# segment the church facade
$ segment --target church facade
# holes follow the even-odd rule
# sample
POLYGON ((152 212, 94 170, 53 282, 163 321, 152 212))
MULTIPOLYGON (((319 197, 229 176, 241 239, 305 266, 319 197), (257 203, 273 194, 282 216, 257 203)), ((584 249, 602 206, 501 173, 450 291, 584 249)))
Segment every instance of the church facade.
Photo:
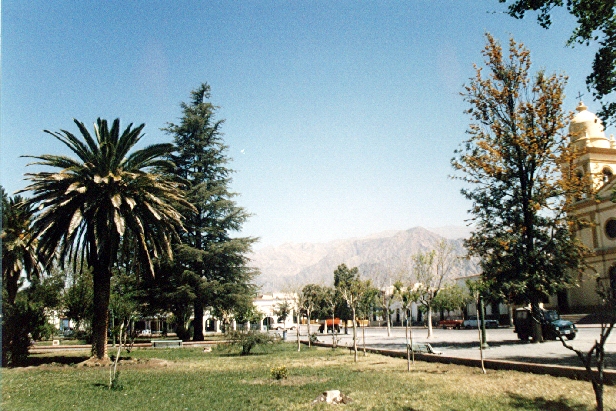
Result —
POLYGON ((590 194, 582 197, 575 203, 573 212, 586 224, 580 225, 578 236, 590 252, 586 259, 586 271, 577 278, 577 285, 558 295, 549 305, 556 305, 562 313, 572 312, 582 313, 595 312, 602 304, 597 292, 597 280, 604 286, 616 287, 616 203, 612 201, 616 184, 616 142, 613 136, 606 138, 602 122, 580 101, 569 127, 571 143, 580 150, 581 154, 573 165, 578 176, 586 176, 591 187, 590 194))

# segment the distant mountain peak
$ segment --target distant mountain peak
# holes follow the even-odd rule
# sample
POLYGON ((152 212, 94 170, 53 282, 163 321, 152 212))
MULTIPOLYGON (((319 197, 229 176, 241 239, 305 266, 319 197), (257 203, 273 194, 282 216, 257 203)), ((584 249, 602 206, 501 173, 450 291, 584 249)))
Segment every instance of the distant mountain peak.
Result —
MULTIPOLYGON (((344 263, 352 267, 357 266, 366 275, 379 271, 379 267, 384 268, 407 263, 408 259, 414 254, 431 250, 443 237, 453 242, 461 254, 466 254, 460 238, 467 237, 470 230, 466 227, 442 227, 438 229, 428 229, 418 226, 407 230, 382 232, 364 237, 330 241, 326 243, 288 243, 275 247, 265 247, 254 252, 252 256, 253 265, 262 273, 257 277, 256 282, 264 292, 279 291, 287 288, 311 283, 330 284, 333 280, 333 272, 338 265, 344 263)), ((473 269, 468 267, 462 269, 460 275, 474 274, 473 269)))

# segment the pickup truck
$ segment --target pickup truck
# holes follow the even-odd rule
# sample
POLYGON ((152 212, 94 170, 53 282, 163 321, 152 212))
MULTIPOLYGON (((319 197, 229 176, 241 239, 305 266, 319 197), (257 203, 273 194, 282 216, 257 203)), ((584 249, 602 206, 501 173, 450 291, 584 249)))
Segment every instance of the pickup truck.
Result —
MULTIPOLYGON (((551 310, 541 310, 539 319, 541 323, 542 334, 544 339, 557 339, 561 336, 565 337, 569 340, 573 340, 576 336, 577 328, 571 321, 561 319, 557 311, 551 310)), ((515 311, 514 321, 515 327, 514 331, 521 340, 528 340, 532 334, 533 320, 530 309, 525 308, 520 308, 515 311)))
POLYGON ((331 318, 325 320, 321 322, 319 329, 320 333, 332 331, 340 332, 341 321, 340 318, 335 318, 333 321, 331 318), (325 329, 327 326, 327 330, 325 329))
POLYGON ((447 319, 441 320, 438 322, 438 326, 443 328, 444 329, 449 329, 447 328, 456 329, 461 329, 463 323, 463 319, 453 319, 449 318, 447 319))

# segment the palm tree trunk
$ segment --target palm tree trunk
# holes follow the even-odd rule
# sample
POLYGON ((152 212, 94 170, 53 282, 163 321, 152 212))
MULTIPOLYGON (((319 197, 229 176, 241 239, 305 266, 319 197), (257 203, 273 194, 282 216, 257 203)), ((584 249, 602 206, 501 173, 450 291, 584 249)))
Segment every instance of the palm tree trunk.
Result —
POLYGON ((93 267, 93 284, 94 290, 93 300, 94 308, 92 326, 92 355, 99 359, 103 359, 108 358, 107 351, 108 312, 110 297, 110 283, 111 273, 107 268, 93 267))

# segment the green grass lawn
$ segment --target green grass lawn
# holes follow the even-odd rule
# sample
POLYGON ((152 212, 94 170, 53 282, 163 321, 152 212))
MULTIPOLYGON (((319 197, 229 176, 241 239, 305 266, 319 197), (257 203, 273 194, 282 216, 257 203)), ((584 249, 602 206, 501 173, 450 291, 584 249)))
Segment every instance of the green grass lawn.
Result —
MULTIPOLYGON (((357 364, 346 349, 312 348, 303 347, 299 354, 294 344, 276 344, 264 352, 257 348, 254 355, 242 357, 222 350, 204 353, 201 348, 166 349, 136 349, 125 355, 131 360, 119 366, 122 390, 108 390, 109 367, 78 367, 73 365, 87 358, 87 352, 68 352, 36 355, 32 362, 38 366, 2 370, 2 410, 88 410, 324 410, 333 407, 351 410, 487 410, 593 410, 595 401, 591 383, 508 371, 490 371, 484 376, 478 369, 459 366, 417 362, 409 374, 404 360, 371 354, 367 357, 360 356, 357 364), (354 401, 347 405, 311 405, 312 401, 324 390, 338 389, 354 401), (276 380, 271 377, 270 369, 282 365, 288 368, 288 379, 276 380)), ((616 387, 605 387, 606 410, 616 408, 616 387)))

